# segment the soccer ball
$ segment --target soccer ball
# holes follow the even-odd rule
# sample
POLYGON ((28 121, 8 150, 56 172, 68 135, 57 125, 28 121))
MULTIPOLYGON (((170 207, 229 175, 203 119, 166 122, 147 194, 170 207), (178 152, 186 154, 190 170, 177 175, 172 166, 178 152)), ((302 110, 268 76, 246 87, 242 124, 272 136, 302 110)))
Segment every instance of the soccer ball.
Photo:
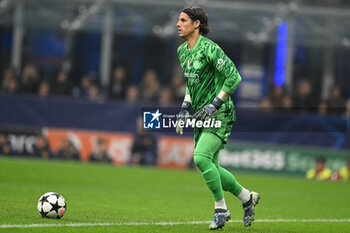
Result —
POLYGON ((41 196, 38 201, 37 208, 39 213, 42 217, 51 218, 55 218, 59 219, 60 218, 65 214, 66 210, 66 204, 65 200, 62 196, 57 193, 53 192, 48 192, 41 196))

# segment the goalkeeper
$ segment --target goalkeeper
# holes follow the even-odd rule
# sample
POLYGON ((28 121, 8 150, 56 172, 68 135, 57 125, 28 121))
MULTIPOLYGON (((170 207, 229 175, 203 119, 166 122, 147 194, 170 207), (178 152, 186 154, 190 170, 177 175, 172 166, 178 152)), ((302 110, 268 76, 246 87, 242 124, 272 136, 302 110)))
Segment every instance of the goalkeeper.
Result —
MULTIPOLYGON (((231 216, 225 202, 223 191, 228 191, 240 199, 243 205, 244 212, 243 223, 245 227, 250 226, 254 218, 254 208, 261 197, 255 192, 249 191, 240 185, 232 173, 219 166, 219 151, 223 149, 235 121, 235 115, 233 103, 230 97, 234 92, 241 81, 241 78, 234 64, 225 54, 219 46, 212 41, 205 37, 209 32, 208 17, 205 11, 201 8, 187 7, 181 11, 177 25, 179 36, 186 41, 178 47, 177 53, 186 81, 186 94, 179 114, 178 121, 186 121, 189 115, 190 107, 196 113, 192 116, 198 120, 204 121, 215 118, 215 121, 221 121, 221 127, 194 128, 194 142, 195 146, 194 155, 194 162, 201 172, 206 184, 213 195, 215 202, 215 206, 214 219, 208 228, 215 230, 224 226, 231 216)), ((176 132, 181 135, 183 134, 182 124, 177 124, 176 132)))

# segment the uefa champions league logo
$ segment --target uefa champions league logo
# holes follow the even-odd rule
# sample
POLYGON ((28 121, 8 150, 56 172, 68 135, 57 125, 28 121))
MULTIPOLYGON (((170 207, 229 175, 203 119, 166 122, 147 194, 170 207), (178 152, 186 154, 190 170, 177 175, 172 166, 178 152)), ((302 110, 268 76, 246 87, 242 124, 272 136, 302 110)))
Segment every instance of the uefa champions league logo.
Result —
POLYGON ((161 127, 162 112, 161 114, 159 111, 159 109, 156 110, 158 111, 152 111, 146 112, 148 111, 143 112, 143 128, 146 129, 160 129, 161 127))

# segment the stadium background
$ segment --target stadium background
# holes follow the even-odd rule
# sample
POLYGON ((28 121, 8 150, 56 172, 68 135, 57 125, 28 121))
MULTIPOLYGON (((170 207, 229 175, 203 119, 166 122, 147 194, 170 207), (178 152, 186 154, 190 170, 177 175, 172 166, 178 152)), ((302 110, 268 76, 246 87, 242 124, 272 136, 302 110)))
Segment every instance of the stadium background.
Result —
MULTIPOLYGON (((232 150, 241 153, 231 154, 226 165, 238 168, 251 168, 243 160, 248 157, 257 163, 251 169, 294 171, 301 174, 313 165, 313 156, 329 156, 331 167, 335 170, 345 164, 350 144, 346 120, 349 116, 350 80, 349 52, 350 45, 348 1, 296 1, 284 2, 272 1, 246 2, 224 1, 29 1, 12 1, 2 0, 0 8, 1 60, 0 64, 1 82, 1 110, 0 123, 1 129, 11 147, 11 153, 27 156, 38 156, 37 137, 42 134, 46 139, 53 158, 57 156, 63 138, 69 138, 82 160, 87 161, 90 155, 96 148, 97 138, 107 139, 108 155, 118 164, 128 163, 132 156, 131 149, 134 137, 137 133, 136 120, 142 106, 154 106, 171 107, 180 105, 184 91, 184 80, 176 56, 176 47, 183 42, 176 34, 176 24, 179 11, 186 5, 201 5, 207 8, 212 32, 209 37, 216 41, 236 64, 244 80, 234 97, 235 104, 238 109, 238 121, 231 137, 232 150), (289 160, 304 162, 294 165, 288 169, 289 160), (274 162, 281 154, 282 160, 279 168, 274 162), (303 149, 311 146, 317 148, 306 154, 303 149), (288 150, 290 145, 294 146, 292 158, 288 150)), ((172 140, 176 133, 154 134, 159 142, 157 146, 158 164, 185 167, 191 157, 191 140, 180 139, 172 140)), ((155 158, 150 163, 157 164, 155 158)))
POLYGON ((143 106, 179 107, 183 99, 185 82, 177 59, 176 48, 183 42, 177 35, 176 24, 179 13, 184 6, 199 5, 205 7, 209 15, 211 32, 208 36, 219 44, 237 66, 243 80, 233 98, 237 111, 237 121, 226 147, 220 157, 222 165, 237 172, 244 171, 282 175, 304 176, 307 170, 314 167, 315 157, 325 157, 329 168, 334 172, 346 165, 350 152, 349 118, 350 112, 350 0, 277 1, 273 0, 220 1, 146 0, 73 0, 0 0, 0 136, 1 156, 55 160, 79 160, 83 162, 109 162, 117 165, 142 165, 180 169, 193 169, 192 155, 193 144, 190 132, 179 138, 174 132, 141 133, 139 128, 141 111, 143 106))

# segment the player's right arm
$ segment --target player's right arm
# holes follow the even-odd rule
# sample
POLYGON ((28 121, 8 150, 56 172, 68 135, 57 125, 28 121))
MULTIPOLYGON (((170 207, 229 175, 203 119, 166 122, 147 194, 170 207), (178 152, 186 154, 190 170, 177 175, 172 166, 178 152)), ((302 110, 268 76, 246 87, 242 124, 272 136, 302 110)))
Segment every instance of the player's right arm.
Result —
MULTIPOLYGON (((176 125, 176 133, 180 135, 183 135, 183 126, 190 115, 189 110, 191 109, 192 105, 192 103, 190 93, 188 88, 186 85, 186 90, 183 103, 182 103, 180 112, 178 113, 176 125)), ((182 48, 183 49, 185 43, 178 47, 177 52, 177 54, 181 65, 180 53, 182 48)))
POLYGON ((179 113, 177 118, 176 129, 176 133, 182 136, 183 134, 183 127, 190 115, 189 111, 191 108, 191 97, 188 89, 186 86, 186 92, 183 103, 182 103, 180 112, 179 113))

